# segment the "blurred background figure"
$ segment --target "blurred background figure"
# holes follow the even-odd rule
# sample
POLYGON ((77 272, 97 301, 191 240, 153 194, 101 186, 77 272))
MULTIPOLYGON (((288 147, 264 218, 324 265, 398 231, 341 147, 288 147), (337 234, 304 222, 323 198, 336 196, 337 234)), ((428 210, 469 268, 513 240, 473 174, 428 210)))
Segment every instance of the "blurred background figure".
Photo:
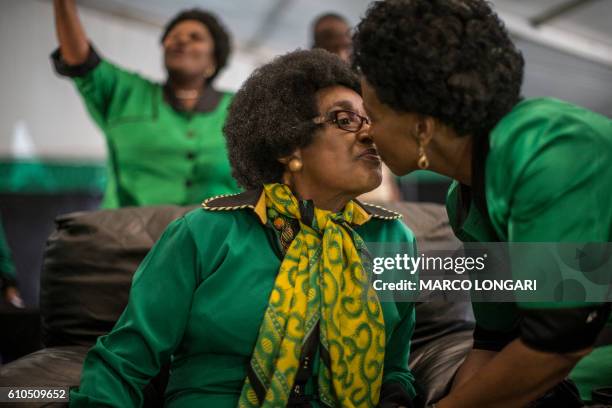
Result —
POLYGON ((0 223, 0 290, 2 295, 3 301, 8 303, 16 307, 23 307, 23 302, 18 291, 17 286, 15 272, 15 267, 12 258, 11 252, 7 242, 1 222, 0 223))
POLYGON ((220 70, 224 68, 230 53, 230 40, 228 32, 214 15, 199 9, 186 10, 175 16, 165 27, 161 38, 167 79, 164 84, 159 84, 134 73, 126 71, 101 57, 91 45, 78 16, 74 0, 54 0, 56 31, 60 47, 52 55, 56 71, 61 75, 72 78, 92 117, 105 134, 109 151, 109 178, 102 206, 107 208, 163 204, 185 205, 198 203, 206 197, 238 191, 231 175, 221 131, 232 94, 217 91, 212 85, 220 70))
POLYGON ((34 309, 25 309, 17 285, 16 274, 11 252, 0 222, 0 365, 36 350, 40 347, 39 316, 38 311, 34 309))
POLYGON ((338 14, 334 13, 326 13, 317 17, 312 24, 312 48, 321 48, 337 55, 347 63, 350 61, 351 51, 351 44, 352 42, 350 32, 351 29, 346 19, 338 14))
MULTIPOLYGON (((330 12, 317 16, 311 25, 312 48, 320 48, 337 55, 346 63, 350 63, 352 48, 351 28, 346 18, 336 13, 330 12)), ((377 202, 389 202, 401 200, 402 196, 396 179, 387 166, 383 164, 383 181, 379 187, 359 197, 362 201, 377 202)))

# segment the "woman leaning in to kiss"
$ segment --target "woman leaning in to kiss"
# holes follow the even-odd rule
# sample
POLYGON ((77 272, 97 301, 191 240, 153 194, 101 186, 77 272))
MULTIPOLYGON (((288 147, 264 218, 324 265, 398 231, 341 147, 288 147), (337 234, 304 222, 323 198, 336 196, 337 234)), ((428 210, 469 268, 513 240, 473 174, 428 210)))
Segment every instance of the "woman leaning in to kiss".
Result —
MULTIPOLYGON (((371 135, 388 167, 399 176, 424 167, 454 179, 447 196, 447 208, 451 225, 458 238, 467 242, 515 242, 536 250, 547 250, 540 243, 594 243, 596 248, 612 241, 612 120, 567 102, 551 98, 521 99, 524 59, 489 3, 483 0, 390 0, 373 2, 354 36, 355 63, 361 69, 364 104, 372 118, 371 135)), ((564 378, 569 375, 577 385, 583 400, 590 400, 599 387, 612 386, 612 319, 610 303, 592 297, 543 302, 472 303, 477 322, 474 334, 474 346, 455 378, 453 391, 437 405, 441 408, 499 408, 530 407, 570 408, 583 406, 575 386, 564 378)), ((559 266, 552 262, 543 268, 516 267, 517 258, 513 258, 513 276, 526 276, 550 287, 563 282, 550 277, 559 266)), ((599 279, 610 284, 610 271, 599 279)))

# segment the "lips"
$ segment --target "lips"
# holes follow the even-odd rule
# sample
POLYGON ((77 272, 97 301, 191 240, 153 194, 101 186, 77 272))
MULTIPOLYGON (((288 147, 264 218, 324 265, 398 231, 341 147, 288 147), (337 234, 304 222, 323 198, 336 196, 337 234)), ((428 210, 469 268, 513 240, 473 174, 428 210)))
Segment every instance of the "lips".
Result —
POLYGON ((368 148, 358 155, 358 158, 363 159, 380 162, 382 160, 381 159, 376 148, 368 148))

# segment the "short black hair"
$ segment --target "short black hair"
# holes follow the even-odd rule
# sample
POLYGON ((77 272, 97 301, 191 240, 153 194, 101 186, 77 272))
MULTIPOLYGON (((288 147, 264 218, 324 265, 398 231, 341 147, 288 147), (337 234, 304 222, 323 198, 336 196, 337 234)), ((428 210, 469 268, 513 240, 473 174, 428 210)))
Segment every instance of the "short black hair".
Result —
POLYGON ((318 126, 312 120, 320 114, 316 99, 316 92, 327 87, 341 85, 361 93, 358 77, 345 62, 335 55, 320 49, 314 50, 297 50, 281 56, 255 70, 234 96, 225 124, 224 129, 232 172, 239 185, 247 189, 253 189, 265 183, 280 182, 285 168, 277 159, 290 155, 295 149, 309 145, 318 126))
POLYGON ((353 62, 373 87, 381 101, 397 111, 413 112, 436 117, 452 127, 460 135, 472 134, 481 135, 490 132, 499 120, 512 109, 519 100, 523 76, 524 62, 522 55, 514 45, 501 21, 485 0, 389 0, 373 2, 368 9, 365 17, 358 26, 353 38, 354 53, 353 62))
POLYGON ((198 8, 194 8, 181 11, 168 22, 161 37, 162 44, 171 30, 179 23, 186 20, 194 20, 199 22, 206 26, 212 37, 214 44, 214 54, 216 65, 216 69, 214 73, 211 77, 207 78, 207 82, 211 83, 226 65, 231 52, 231 40, 229 32, 215 15, 207 11, 198 8))
POLYGON ((323 38, 319 30, 319 26, 323 21, 328 20, 335 20, 340 21, 348 25, 348 21, 344 17, 339 14, 332 12, 327 12, 316 17, 313 21, 311 25, 312 41, 312 48, 325 48, 320 45, 324 42, 325 38, 323 38))

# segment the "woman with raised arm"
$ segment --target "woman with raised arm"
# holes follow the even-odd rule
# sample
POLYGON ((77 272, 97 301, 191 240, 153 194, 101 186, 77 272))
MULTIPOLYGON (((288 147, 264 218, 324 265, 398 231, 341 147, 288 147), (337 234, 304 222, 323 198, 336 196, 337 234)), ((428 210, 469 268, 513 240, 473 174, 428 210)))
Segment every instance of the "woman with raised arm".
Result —
POLYGON ((222 133, 222 128, 232 95, 215 89, 212 82, 226 65, 230 51, 230 39, 226 30, 217 18, 208 12, 197 9, 182 11, 166 25, 161 40, 164 53, 164 63, 168 75, 165 84, 156 83, 137 74, 124 70, 100 56, 90 43, 78 16, 74 0, 53 0, 59 48, 51 55, 56 71, 61 75, 72 78, 91 116, 105 134, 108 148, 108 182, 102 206, 106 208, 163 204, 193 204, 210 195, 237 192, 237 187, 232 178, 222 133))

